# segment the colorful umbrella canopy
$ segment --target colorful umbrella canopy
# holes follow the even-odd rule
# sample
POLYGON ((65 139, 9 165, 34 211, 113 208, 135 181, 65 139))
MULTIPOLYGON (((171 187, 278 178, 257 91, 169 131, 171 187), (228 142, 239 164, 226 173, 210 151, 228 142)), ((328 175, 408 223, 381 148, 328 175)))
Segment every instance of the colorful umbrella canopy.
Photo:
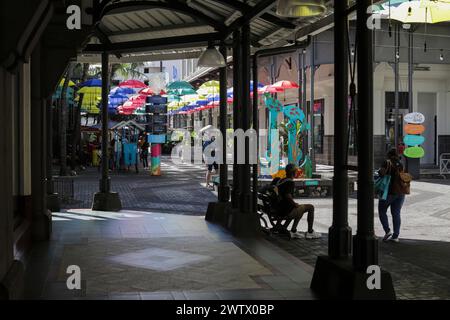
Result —
MULTIPOLYGON (((64 78, 62 79, 61 80, 58 86, 62 87, 64 84, 65 80, 64 78)), ((75 83, 73 81, 69 80, 68 86, 71 87, 71 86, 75 86, 75 83)))
POLYGON ((259 93, 277 93, 285 91, 283 90, 285 89, 269 86, 271 85, 266 85, 259 89, 258 90, 259 93))
POLYGON ((126 95, 135 94, 135 90, 131 89, 133 88, 125 87, 115 87, 110 91, 110 95, 120 94, 121 95, 126 95))
POLYGON ((113 106, 117 106, 122 104, 128 100, 128 96, 119 94, 114 94, 116 95, 109 95, 109 104, 113 106))
POLYGON ((180 95, 178 96, 186 95, 197 94, 197 93, 194 89, 188 88, 183 88, 181 89, 169 89, 168 92, 171 95, 180 95))
POLYGON ((197 91, 198 94, 201 95, 212 95, 219 94, 220 90, 220 85, 219 81, 211 80, 212 81, 208 81, 202 84, 197 91))
POLYGON ((434 1, 428 0, 406 1, 397 6, 386 4, 384 6, 384 10, 379 12, 382 16, 405 23, 436 23, 450 21, 450 0, 444 0, 434 1))
POLYGON ((145 88, 148 86, 146 85, 142 81, 136 80, 127 80, 122 82, 117 86, 121 87, 136 88, 145 88))
POLYGON ((169 90, 188 89, 194 89, 191 84, 185 81, 175 81, 171 83, 167 86, 168 91, 169 90))
MULTIPOLYGON (((82 88, 78 90, 79 94, 83 93, 83 99, 81 107, 81 110, 88 113, 94 114, 98 114, 100 110, 98 106, 99 100, 101 96, 101 87, 91 86, 83 86, 82 88)), ((76 101, 80 100, 78 96, 75 100, 76 101)))
POLYGON ((141 90, 138 92, 139 94, 148 95, 154 95, 154 91, 149 87, 148 87, 146 88, 145 88, 141 90))
POLYGON ((83 87, 100 87, 102 86, 102 82, 101 79, 91 79, 79 84, 78 87, 82 88, 83 87))
POLYGON ((270 87, 278 89, 287 90, 285 89, 299 88, 299 85, 296 83, 292 81, 284 80, 280 81, 279 81, 272 85, 270 87))
MULTIPOLYGON (((227 96, 231 98, 233 97, 233 87, 231 87, 227 89, 227 96)), ((250 90, 252 94, 253 91, 253 81, 250 81, 250 90)), ((257 84, 258 89, 259 91, 259 89, 264 87, 264 85, 262 83, 258 82, 258 86, 257 84)))

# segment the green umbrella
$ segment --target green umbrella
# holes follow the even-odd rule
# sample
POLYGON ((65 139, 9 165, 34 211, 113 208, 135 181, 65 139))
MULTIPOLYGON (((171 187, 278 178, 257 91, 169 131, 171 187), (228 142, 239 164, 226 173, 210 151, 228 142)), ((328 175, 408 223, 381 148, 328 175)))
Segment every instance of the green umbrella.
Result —
POLYGON ((167 86, 168 91, 169 90, 173 90, 186 89, 193 89, 192 85, 189 83, 185 81, 175 81, 171 83, 167 86))
POLYGON ((168 90, 168 94, 175 95, 179 95, 179 96, 192 94, 196 94, 196 91, 192 88, 181 88, 179 89, 170 89, 168 90))

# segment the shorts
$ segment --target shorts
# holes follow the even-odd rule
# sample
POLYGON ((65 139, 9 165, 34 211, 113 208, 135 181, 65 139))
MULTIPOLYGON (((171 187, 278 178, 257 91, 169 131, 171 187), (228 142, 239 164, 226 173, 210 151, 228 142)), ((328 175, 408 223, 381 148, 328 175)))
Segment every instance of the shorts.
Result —
POLYGON ((214 163, 208 165, 208 171, 209 171, 211 172, 214 166, 214 170, 217 171, 219 166, 218 165, 216 162, 212 162, 214 163))

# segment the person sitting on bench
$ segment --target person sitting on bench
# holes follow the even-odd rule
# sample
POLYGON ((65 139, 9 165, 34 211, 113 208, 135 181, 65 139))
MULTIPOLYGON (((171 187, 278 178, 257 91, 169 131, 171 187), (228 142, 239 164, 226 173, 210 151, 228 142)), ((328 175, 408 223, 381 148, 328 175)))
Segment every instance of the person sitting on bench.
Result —
MULTIPOLYGON (((296 238, 305 236, 308 239, 314 239, 319 238, 322 236, 313 230, 314 216, 314 206, 311 204, 299 204, 295 202, 293 196, 294 196, 295 184, 293 179, 298 168, 293 164, 288 164, 285 169, 287 177, 282 179, 276 178, 270 183, 276 187, 279 197, 279 202, 276 210, 279 217, 284 218, 285 222, 283 227, 287 228, 292 219, 293 223, 290 233, 291 237, 296 238), (307 216, 308 230, 305 234, 297 232, 297 227, 305 212, 307 212, 307 216)), ((280 219, 276 227, 280 227, 281 221, 284 219, 280 219)))

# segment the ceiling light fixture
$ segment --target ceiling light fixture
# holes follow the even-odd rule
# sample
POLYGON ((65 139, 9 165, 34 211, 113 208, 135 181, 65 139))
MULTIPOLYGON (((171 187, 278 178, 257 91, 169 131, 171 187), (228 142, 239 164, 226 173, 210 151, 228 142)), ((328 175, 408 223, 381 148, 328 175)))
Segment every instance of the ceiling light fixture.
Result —
POLYGON ((198 62, 198 66, 201 67, 225 67, 226 65, 225 59, 223 56, 217 49, 214 45, 210 44, 209 44, 207 49, 203 52, 199 58, 198 62))
POLYGON ((320 15, 326 12, 326 7, 323 0, 278 0, 277 9, 276 11, 277 15, 285 17, 308 17, 320 15))

